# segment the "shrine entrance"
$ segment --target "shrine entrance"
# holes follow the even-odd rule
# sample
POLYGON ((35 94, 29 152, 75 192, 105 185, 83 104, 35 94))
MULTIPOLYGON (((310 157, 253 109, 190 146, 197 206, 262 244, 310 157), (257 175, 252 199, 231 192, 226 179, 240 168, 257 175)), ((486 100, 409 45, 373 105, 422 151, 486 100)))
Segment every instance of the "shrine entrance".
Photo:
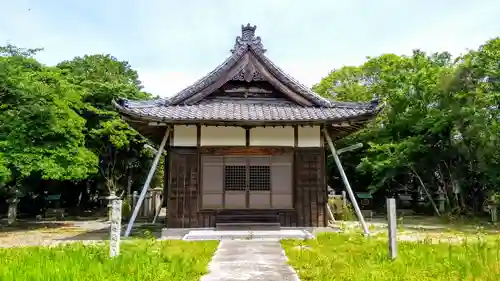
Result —
POLYGON ((201 160, 202 162, 202 175, 203 209, 289 209, 293 208, 292 197, 292 170, 293 158, 291 154, 278 156, 266 155, 229 155, 219 156, 203 155, 201 160))

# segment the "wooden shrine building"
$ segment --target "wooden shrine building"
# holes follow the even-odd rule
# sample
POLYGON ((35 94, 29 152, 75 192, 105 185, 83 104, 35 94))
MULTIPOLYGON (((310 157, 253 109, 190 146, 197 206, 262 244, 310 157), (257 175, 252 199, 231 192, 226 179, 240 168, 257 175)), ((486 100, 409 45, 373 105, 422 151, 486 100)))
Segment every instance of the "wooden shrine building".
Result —
POLYGON ((192 85, 172 97, 148 101, 119 100, 114 103, 124 119, 139 132, 166 150, 165 173, 165 189, 168 216, 167 227, 175 228, 214 227, 217 223, 246 222, 278 222, 283 226, 325 226, 327 222, 326 145, 326 138, 337 139, 359 129, 365 123, 376 116, 380 108, 377 102, 361 103, 335 102, 319 96, 277 67, 266 55, 260 37, 255 36, 256 26, 247 25, 242 28, 229 57, 212 71, 192 85))

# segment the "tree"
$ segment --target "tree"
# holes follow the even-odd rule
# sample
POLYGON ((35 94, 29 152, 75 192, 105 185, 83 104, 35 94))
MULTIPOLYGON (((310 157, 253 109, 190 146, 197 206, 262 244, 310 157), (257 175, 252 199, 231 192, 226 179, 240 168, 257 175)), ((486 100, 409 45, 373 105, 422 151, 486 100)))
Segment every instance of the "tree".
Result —
POLYGON ((87 147, 100 157, 99 164, 100 173, 105 182, 108 192, 116 192, 123 189, 117 184, 126 174, 130 173, 135 163, 144 157, 151 157, 144 150, 144 145, 148 141, 122 121, 112 106, 112 100, 119 98, 136 99, 151 99, 151 95, 141 91, 142 87, 136 71, 131 68, 128 62, 120 61, 109 55, 87 55, 83 57, 77 57, 70 61, 66 61, 58 64, 58 68, 62 70, 67 80, 85 90, 82 99, 86 106, 80 109, 80 113, 87 121, 87 130, 86 141, 87 147))
POLYGON ((84 179, 96 171, 97 157, 90 150, 85 147, 85 120, 76 113, 74 109, 83 106, 79 89, 68 83, 62 77, 59 69, 42 65, 32 58, 17 56, 0 56, 0 178, 10 197, 15 198, 10 202, 15 203, 15 199, 22 191, 22 181, 33 174, 45 179, 64 180, 84 179))
MULTIPOLYGON (((318 84, 314 86, 314 90, 325 96, 341 100, 367 101, 377 95, 387 106, 376 121, 358 133, 343 140, 344 145, 362 142, 369 144, 365 149, 352 153, 346 160, 346 168, 364 173, 355 178, 369 186, 373 192, 394 192, 402 187, 424 191, 431 200, 435 192, 443 192, 449 199, 460 188, 464 197, 478 185, 488 189, 498 185, 497 151, 493 151, 498 139, 498 81, 490 78, 498 77, 498 62, 499 58, 498 38, 480 47, 478 51, 473 51, 454 61, 449 53, 438 53, 429 55, 417 50, 410 56, 400 56, 388 54, 373 58, 369 58, 367 62, 357 67, 350 66, 334 70, 318 84)), ((447 200, 450 207, 463 207, 459 200, 447 200)))

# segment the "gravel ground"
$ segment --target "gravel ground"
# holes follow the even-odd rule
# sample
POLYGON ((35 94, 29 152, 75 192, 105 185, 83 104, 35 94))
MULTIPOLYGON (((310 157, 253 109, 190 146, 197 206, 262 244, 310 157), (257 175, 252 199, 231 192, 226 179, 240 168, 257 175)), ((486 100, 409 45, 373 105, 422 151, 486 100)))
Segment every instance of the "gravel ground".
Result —
MULTIPOLYGON (((21 223, 21 225, 13 228, 0 226, 0 248, 32 246, 49 246, 79 242, 86 244, 104 243, 109 237, 109 222, 98 220, 90 221, 36 222, 21 223)), ((445 230, 446 227, 442 225, 436 225, 432 226, 422 226, 421 230, 402 231, 398 231, 398 240, 405 241, 418 241, 429 240, 433 242, 445 242, 458 243, 466 240, 474 240, 473 234, 457 233, 451 233, 445 230), (430 232, 428 230, 438 230, 430 232)), ((332 225, 333 228, 317 228, 311 231, 315 234, 323 232, 340 231, 359 231, 360 229, 358 222, 338 222, 332 225)), ((382 223, 370 223, 371 233, 375 235, 387 233, 386 224, 382 223)), ((137 234, 142 234, 142 230, 140 225, 134 228, 137 234)), ((162 236, 153 229, 153 235, 157 237, 162 236)), ((154 226, 160 230, 162 226, 154 226)))
POLYGON ((4 227, 0 229, 0 248, 12 247, 35 246, 48 246, 55 245, 78 242, 88 244, 105 241, 109 227, 109 223, 100 221, 78 221, 70 222, 66 221, 64 222, 35 222, 23 223, 19 226, 11 227, 4 227))

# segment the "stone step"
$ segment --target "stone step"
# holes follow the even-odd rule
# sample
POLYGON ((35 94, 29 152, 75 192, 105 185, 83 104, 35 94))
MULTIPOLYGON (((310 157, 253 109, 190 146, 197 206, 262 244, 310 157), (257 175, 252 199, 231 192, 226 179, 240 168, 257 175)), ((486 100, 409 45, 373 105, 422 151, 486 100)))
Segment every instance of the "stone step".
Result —
POLYGON ((296 229, 292 230, 285 230, 258 230, 254 231, 238 230, 195 230, 191 231, 183 237, 183 240, 195 241, 196 240, 265 240, 270 239, 270 240, 293 239, 313 239, 314 237, 311 233, 305 230, 296 229))

